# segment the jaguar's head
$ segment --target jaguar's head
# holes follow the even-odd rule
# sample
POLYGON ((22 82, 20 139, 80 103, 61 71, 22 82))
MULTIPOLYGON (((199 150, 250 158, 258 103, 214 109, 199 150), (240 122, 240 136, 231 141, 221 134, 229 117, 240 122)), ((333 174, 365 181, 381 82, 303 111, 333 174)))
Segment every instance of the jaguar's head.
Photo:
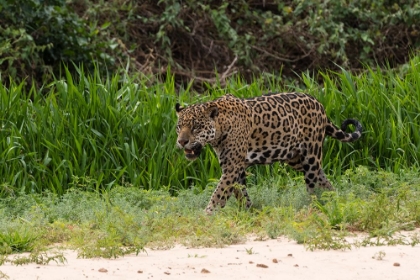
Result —
POLYGON ((215 139, 216 135, 216 124, 219 111, 217 105, 209 101, 208 103, 193 105, 183 108, 177 103, 175 107, 178 119, 176 130, 178 135, 177 142, 177 146, 183 150, 187 159, 194 160, 199 157, 203 147, 209 142, 215 139))

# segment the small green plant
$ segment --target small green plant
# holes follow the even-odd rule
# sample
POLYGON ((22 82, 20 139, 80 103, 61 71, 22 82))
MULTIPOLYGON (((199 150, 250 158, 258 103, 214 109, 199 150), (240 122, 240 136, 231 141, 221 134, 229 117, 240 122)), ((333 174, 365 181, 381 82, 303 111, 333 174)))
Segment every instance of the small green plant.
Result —
POLYGON ((33 263, 41 265, 47 265, 52 261, 53 261, 58 264, 63 264, 67 261, 63 254, 61 253, 53 253, 53 254, 45 252, 33 252, 28 256, 16 256, 12 259, 10 259, 5 255, 3 255, 3 257, 0 261, 0 265, 2 265, 6 263, 10 263, 14 265, 23 265, 33 263))
POLYGON ((419 244, 420 244, 420 239, 419 234, 415 234, 414 236, 411 236, 409 244, 413 247, 419 244))
POLYGON ((383 251, 380 251, 376 253, 375 252, 374 256, 371 257, 374 259, 379 260, 383 260, 386 255, 387 254, 383 251))
POLYGON ((80 235, 77 236, 77 241, 79 248, 79 257, 86 258, 96 257, 115 258, 129 254, 134 252, 137 256, 141 252, 145 252, 144 245, 146 239, 141 237, 141 228, 134 220, 133 216, 125 213, 117 207, 108 207, 111 214, 97 213, 96 218, 96 224, 90 226, 98 229, 92 237, 87 243, 84 232, 79 232, 80 235))
POLYGON ((314 207, 319 210, 326 215, 329 226, 333 229, 338 229, 342 228, 345 221, 345 216, 344 207, 343 203, 340 203, 338 195, 334 192, 324 192, 321 197, 321 201, 315 198, 313 202, 314 207))
POLYGON ((254 252, 252 246, 251 248, 245 248, 246 253, 249 255, 256 254, 255 250, 254 252))
POLYGON ((201 255, 201 256, 197 254, 192 255, 188 254, 188 258, 204 258, 207 256, 205 255, 201 255))
POLYGON ((10 277, 1 271, 0 272, 0 279, 6 279, 6 280, 10 279, 10 277))
POLYGON ((23 252, 30 252, 34 249, 34 245, 35 241, 40 237, 33 233, 28 228, 20 229, 12 228, 14 229, 9 229, 3 232, 0 232, 0 254, 20 253, 23 252))

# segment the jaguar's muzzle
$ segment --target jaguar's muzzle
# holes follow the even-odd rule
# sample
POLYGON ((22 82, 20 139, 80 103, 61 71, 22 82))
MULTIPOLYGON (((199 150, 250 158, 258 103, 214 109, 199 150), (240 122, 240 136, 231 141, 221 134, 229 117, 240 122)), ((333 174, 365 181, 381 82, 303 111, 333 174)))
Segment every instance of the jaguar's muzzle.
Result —
POLYGON ((187 159, 192 160, 196 160, 194 159, 198 158, 201 153, 202 149, 202 145, 198 144, 197 144, 190 149, 186 148, 184 149, 184 153, 187 159))

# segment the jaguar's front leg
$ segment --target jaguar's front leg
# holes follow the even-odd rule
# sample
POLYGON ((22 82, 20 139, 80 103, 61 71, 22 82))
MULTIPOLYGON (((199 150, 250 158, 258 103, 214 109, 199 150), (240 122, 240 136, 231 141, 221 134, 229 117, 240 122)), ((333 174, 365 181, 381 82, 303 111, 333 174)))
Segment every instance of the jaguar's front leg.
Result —
POLYGON ((242 181, 242 176, 246 176, 245 175, 244 169, 240 168, 239 169, 229 170, 223 169, 223 173, 215 191, 214 191, 208 204, 205 210, 208 214, 212 214, 217 206, 219 206, 222 208, 225 206, 227 201, 232 194, 235 193, 235 195, 238 200, 242 200, 243 198, 247 198, 246 206, 249 207, 251 206, 251 202, 242 181), (239 191, 237 188, 237 184, 241 184, 239 191))
POLYGON ((208 204, 205 210, 207 214, 212 214, 217 206, 219 206, 223 208, 226 204, 227 200, 232 194, 234 190, 233 184, 235 180, 234 179, 233 180, 231 175, 223 174, 221 177, 219 182, 215 190, 212 195, 208 204))

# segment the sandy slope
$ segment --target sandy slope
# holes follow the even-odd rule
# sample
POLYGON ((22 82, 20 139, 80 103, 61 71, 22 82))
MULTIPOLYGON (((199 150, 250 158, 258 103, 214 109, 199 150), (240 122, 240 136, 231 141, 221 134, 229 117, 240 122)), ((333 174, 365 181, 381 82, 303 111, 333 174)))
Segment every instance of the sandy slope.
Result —
POLYGON ((9 264, 0 266, 0 270, 12 279, 143 279, 291 279, 408 279, 420 279, 420 244, 414 247, 408 246, 365 247, 355 248, 350 251, 307 251, 304 247, 286 239, 281 238, 276 240, 258 241, 249 241, 245 244, 235 245, 220 249, 213 248, 191 249, 179 246, 169 250, 147 250, 147 254, 131 255, 114 260, 102 259, 78 259, 76 252, 68 250, 64 251, 67 263, 63 265, 52 263, 46 266, 32 264, 21 266, 13 266, 9 264), (386 253, 382 260, 372 258, 381 251, 386 253), (247 253, 252 247, 252 254, 247 253))

